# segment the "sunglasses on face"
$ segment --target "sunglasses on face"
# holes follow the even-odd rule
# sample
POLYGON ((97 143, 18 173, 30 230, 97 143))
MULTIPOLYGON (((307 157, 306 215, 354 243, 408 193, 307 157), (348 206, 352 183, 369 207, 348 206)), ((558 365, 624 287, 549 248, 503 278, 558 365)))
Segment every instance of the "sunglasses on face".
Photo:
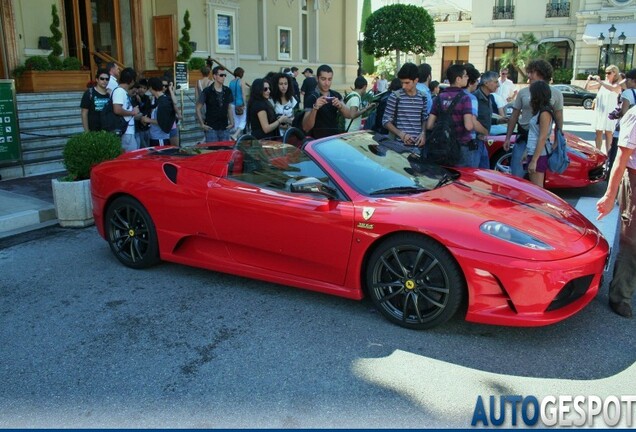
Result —
POLYGON ((228 75, 224 73, 220 74, 217 75, 221 77, 225 77, 228 75))
POLYGON ((103 81, 105 80, 109 80, 109 77, 107 76, 105 77, 101 76, 103 77, 99 77, 98 79, 103 81))
POLYGON ((272 90, 268 87, 266 87, 262 90, 265 91, 269 91, 272 90))

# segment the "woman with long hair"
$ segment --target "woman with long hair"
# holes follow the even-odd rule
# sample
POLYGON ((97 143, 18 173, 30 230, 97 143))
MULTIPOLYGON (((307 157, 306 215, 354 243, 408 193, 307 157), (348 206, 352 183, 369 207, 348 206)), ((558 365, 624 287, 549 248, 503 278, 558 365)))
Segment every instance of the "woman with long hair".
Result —
POLYGON ((602 149, 603 145, 603 138, 605 138, 605 152, 608 153, 611 147, 612 140, 617 121, 608 118, 609 114, 618 106, 618 97, 621 93, 620 76, 618 67, 614 65, 610 65, 605 68, 606 78, 602 81, 599 76, 589 76, 585 86, 586 90, 590 86, 599 88, 595 101, 594 118, 592 126, 596 131, 595 142, 597 149, 602 149))
POLYGON ((551 146, 548 138, 553 126, 553 111, 550 103, 551 97, 551 90, 549 85, 543 80, 536 80, 530 86, 531 106, 533 115, 528 126, 528 138, 526 147, 529 178, 531 182, 539 186, 543 187, 545 175, 548 167, 548 153, 545 146, 551 146))
POLYGON ((266 80, 259 78, 252 83, 250 97, 248 104, 248 121, 251 127, 251 133, 255 138, 259 139, 279 136, 279 127, 284 124, 286 125, 291 124, 293 117, 282 116, 277 119, 273 106, 269 100, 270 98, 271 84, 266 80))
MULTIPOLYGON (((293 118, 294 110, 298 103, 294 96, 294 90, 291 78, 288 74, 280 73, 273 77, 274 85, 271 92, 271 100, 274 104, 275 113, 277 117, 284 116, 293 118)), ((280 128, 281 136, 289 125, 284 123, 280 128)))

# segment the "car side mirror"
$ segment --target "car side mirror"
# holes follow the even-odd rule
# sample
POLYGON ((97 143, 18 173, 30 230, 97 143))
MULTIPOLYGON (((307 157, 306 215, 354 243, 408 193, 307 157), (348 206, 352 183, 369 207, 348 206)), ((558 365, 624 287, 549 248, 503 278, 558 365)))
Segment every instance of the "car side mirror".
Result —
POLYGON ((302 179, 295 181, 291 183, 290 188, 291 192, 296 193, 311 193, 323 195, 329 199, 337 199, 337 193, 335 189, 331 187, 326 185, 316 178, 314 177, 307 177, 302 179))

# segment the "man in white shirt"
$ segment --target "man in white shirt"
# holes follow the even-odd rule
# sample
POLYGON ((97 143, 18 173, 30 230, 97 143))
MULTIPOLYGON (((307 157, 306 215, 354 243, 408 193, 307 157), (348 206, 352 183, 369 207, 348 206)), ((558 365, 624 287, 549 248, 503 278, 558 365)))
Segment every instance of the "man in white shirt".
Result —
POLYGON ((138 149, 135 138, 135 116, 141 117, 138 107, 133 107, 131 99, 129 96, 129 90, 133 85, 136 78, 136 72, 131 68, 126 68, 121 71, 119 86, 112 92, 113 110, 116 115, 123 116, 128 123, 128 128, 121 134, 122 142, 122 149, 126 152, 138 149))
POLYGON ((381 93, 387 91, 388 87, 388 83, 386 79, 385 78, 384 74, 382 74, 381 73, 380 78, 377 83, 377 89, 378 93, 381 93))
POLYGON ((106 67, 110 76, 110 78, 107 87, 107 91, 110 95, 114 89, 118 87, 118 79, 120 75, 120 70, 117 64, 113 62, 109 62, 106 67))
POLYGON ((508 78, 508 70, 509 69, 505 68, 500 71, 499 87, 496 93, 498 94, 508 103, 512 102, 515 99, 518 92, 517 86, 508 78))

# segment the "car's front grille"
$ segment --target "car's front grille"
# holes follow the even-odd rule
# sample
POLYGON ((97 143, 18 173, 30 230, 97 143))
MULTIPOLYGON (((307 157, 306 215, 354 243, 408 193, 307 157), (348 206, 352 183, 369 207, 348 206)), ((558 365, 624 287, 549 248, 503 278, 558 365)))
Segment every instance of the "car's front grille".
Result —
POLYGON ((545 311, 552 311, 564 307, 582 297, 587 292, 594 277, 594 275, 588 275, 571 280, 563 287, 559 293, 545 311))

